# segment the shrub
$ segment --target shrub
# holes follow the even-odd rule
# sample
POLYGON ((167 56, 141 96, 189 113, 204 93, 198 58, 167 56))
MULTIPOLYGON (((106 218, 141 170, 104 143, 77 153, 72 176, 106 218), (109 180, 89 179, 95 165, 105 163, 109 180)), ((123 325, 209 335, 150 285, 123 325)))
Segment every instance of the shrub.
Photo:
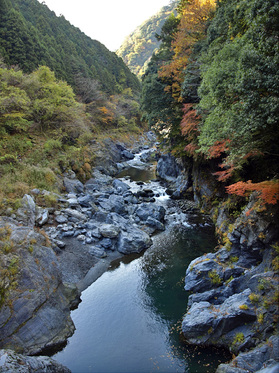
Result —
POLYGON ((45 151, 50 152, 52 152, 56 150, 60 150, 62 148, 62 144, 60 140, 56 139, 50 139, 45 142, 44 147, 45 151))

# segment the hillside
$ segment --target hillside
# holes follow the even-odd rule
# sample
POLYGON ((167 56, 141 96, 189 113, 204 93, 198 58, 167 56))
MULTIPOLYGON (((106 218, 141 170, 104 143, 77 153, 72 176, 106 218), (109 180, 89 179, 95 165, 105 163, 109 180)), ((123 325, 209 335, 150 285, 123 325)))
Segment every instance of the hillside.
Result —
POLYGON ((174 1, 169 5, 164 7, 156 14, 137 27, 134 32, 127 37, 116 53, 120 57, 121 57, 133 73, 140 77, 142 76, 153 53, 160 45, 160 41, 156 38, 156 34, 160 34, 161 29, 167 18, 174 12, 179 1, 174 1))
POLYGON ((90 38, 67 21, 63 16, 57 17, 45 4, 41 4, 36 0, 0 0, 1 11, 0 16, 0 54, 7 65, 18 65, 26 73, 30 73, 41 65, 45 65, 55 72, 57 78, 64 80, 77 89, 81 78, 93 79, 99 82, 101 90, 109 94, 120 93, 123 89, 130 88, 135 91, 139 89, 139 82, 117 55, 111 52, 99 42, 90 38))

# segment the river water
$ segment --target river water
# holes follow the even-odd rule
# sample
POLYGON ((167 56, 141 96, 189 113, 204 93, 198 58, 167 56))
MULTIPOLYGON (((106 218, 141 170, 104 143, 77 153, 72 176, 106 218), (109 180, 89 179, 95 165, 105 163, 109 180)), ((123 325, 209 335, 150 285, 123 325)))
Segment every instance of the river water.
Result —
MULTIPOLYGON (((179 372, 199 373, 214 372, 220 363, 226 361, 229 357, 224 351, 211 349, 199 349, 187 346, 183 342, 180 331, 181 321, 187 306, 187 294, 183 289, 186 269, 191 260, 213 249, 216 244, 213 229, 202 217, 185 214, 173 205, 167 209, 167 226, 165 231, 153 237, 153 246, 141 255, 126 256, 112 263, 110 269, 82 293, 82 301, 79 306, 71 315, 76 327, 75 332, 63 350, 52 357, 65 365, 74 373, 94 373, 179 372)), ((130 175, 129 183, 134 190, 139 187, 133 180, 148 181, 154 177, 154 165, 144 166, 137 159, 131 162, 131 170, 123 172, 121 176, 130 175)), ((167 206, 171 203, 159 182, 151 181, 146 185, 151 189, 157 191, 157 202, 167 206)))

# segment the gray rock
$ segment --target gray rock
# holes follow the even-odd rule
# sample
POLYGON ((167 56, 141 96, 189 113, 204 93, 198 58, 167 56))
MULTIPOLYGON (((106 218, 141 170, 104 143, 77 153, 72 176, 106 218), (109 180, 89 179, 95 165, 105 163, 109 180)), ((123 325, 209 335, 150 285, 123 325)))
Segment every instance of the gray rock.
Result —
POLYGON ((248 352, 242 352, 228 364, 220 364, 216 372, 217 373, 242 373, 246 372, 251 373, 277 373, 279 370, 279 336, 272 336, 268 341, 248 352))
POLYGON ((138 199, 137 198, 131 191, 128 191, 123 194, 124 201, 128 204, 136 204, 138 203, 138 199))
POLYGON ((155 219, 150 216, 149 216, 146 221, 146 224, 151 227, 155 228, 156 230, 163 231, 165 230, 165 226, 160 221, 155 219))
POLYGON ((65 177, 63 181, 66 191, 70 193, 82 193, 84 190, 84 186, 79 180, 75 179, 70 179, 66 177, 65 177))
POLYGON ((119 236, 118 245, 117 249, 121 253, 126 254, 135 253, 139 253, 145 249, 146 249, 152 245, 152 241, 148 234, 139 229, 135 227, 130 227, 126 232, 122 231, 121 232, 119 236))
POLYGON ((249 288, 240 294, 235 294, 231 296, 220 305, 213 305, 205 301, 193 304, 183 319, 182 326, 183 333, 187 341, 199 345, 217 345, 229 347, 233 344, 236 332, 234 332, 238 327, 246 323, 248 324, 256 320, 256 316, 254 308, 249 299, 251 292, 249 288))
POLYGON ((161 155, 161 156, 158 161, 157 166, 157 175, 162 179, 168 181, 173 181, 180 175, 182 168, 178 163, 177 164, 176 158, 169 154, 165 154, 167 155, 161 155))
POLYGON ((61 249, 65 248, 66 245, 65 242, 64 242, 60 240, 52 239, 54 240, 52 240, 55 245, 59 248, 61 249))
POLYGON ((136 216, 138 216, 143 222, 147 221, 148 217, 152 217, 152 218, 157 220, 161 222, 164 220, 165 214, 165 210, 163 206, 158 205, 158 206, 153 204, 147 203, 143 203, 137 208, 136 212, 136 216))
POLYGON ((68 208, 64 210, 64 213, 70 217, 72 217, 78 220, 79 221, 84 221, 88 219, 87 215, 84 214, 78 211, 73 209, 68 208))
POLYGON ((118 179, 114 179, 112 183, 113 186, 117 191, 118 192, 122 194, 128 191, 130 188, 127 184, 122 181, 118 179))
POLYGON ((120 231, 120 228, 118 226, 111 224, 104 224, 100 226, 99 230, 101 235, 106 238, 114 238, 118 236, 120 231))
POLYGON ((93 205, 94 207, 94 199, 93 197, 89 195, 84 195, 86 196, 82 196, 78 198, 78 202, 82 207, 91 208, 93 205))
POLYGON ((109 238, 104 238, 98 243, 105 249, 110 249, 110 250, 114 249, 112 240, 109 238))
POLYGON ((0 373, 11 373, 15 372, 20 373, 41 372, 50 373, 70 373, 70 370, 61 364, 54 360, 46 356, 27 356, 18 354, 11 350, 0 350, 0 373))
POLYGON ((30 226, 34 226, 35 222, 36 214, 36 205, 32 196, 25 194, 21 201, 21 206, 17 211, 17 216, 18 220, 22 222, 25 225, 30 226))
POLYGON ((110 203, 112 207, 111 207, 110 211, 116 212, 117 214, 122 215, 126 213, 125 204, 123 196, 121 196, 113 194, 109 198, 109 203, 110 203))
POLYGON ((20 263, 20 269, 17 276, 17 289, 10 288, 8 294, 6 294, 6 303, 2 306, 1 319, 0 348, 9 347, 23 353, 34 354, 38 353, 45 348, 64 342, 74 331, 74 326, 70 316, 70 305, 64 293, 64 287, 61 276, 58 259, 53 250, 46 246, 46 237, 39 233, 34 232, 31 228, 23 227, 18 227, 11 224, 11 239, 16 238, 20 242, 22 249, 17 251, 18 259, 18 263, 20 263), (32 250, 29 249, 32 242, 32 250), (10 314, 8 308, 13 311, 10 314))
POLYGON ((59 224, 63 224, 68 222, 68 218, 65 216, 61 214, 62 215, 58 215, 55 217, 55 221, 59 224))
POLYGON ((129 151, 125 149, 125 150, 122 151, 121 154, 123 157, 130 160, 134 158, 134 154, 133 154, 129 151))
POLYGON ((223 281, 223 269, 222 265, 218 263, 216 259, 214 254, 207 254, 192 261, 189 266, 186 272, 185 283, 185 290, 188 291, 199 292, 203 292, 221 285, 218 281, 223 281))
POLYGON ((45 225, 48 221, 49 217, 49 213, 47 209, 38 208, 37 206, 36 211, 36 224, 40 226, 41 226, 45 225))
POLYGON ((69 198, 67 201, 69 207, 72 208, 77 207, 79 206, 79 202, 78 202, 77 198, 73 197, 75 198, 71 197, 73 198, 69 198))
POLYGON ((221 286, 221 287, 200 293, 195 293, 190 295, 188 299, 188 306, 189 308, 195 303, 206 301, 214 305, 220 304, 222 303, 234 293, 232 287, 228 286, 221 286))
POLYGON ((104 249, 96 246, 91 246, 89 249, 89 253, 99 258, 105 258, 107 255, 104 249))

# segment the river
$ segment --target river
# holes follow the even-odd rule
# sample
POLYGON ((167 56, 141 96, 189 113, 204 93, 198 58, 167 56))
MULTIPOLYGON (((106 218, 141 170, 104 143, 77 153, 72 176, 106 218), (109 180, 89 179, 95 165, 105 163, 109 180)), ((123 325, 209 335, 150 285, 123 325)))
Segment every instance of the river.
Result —
POLYGON ((73 373, 106 372, 118 373, 155 372, 180 372, 199 373, 214 372, 219 364, 230 358, 223 350, 211 349, 199 349, 187 346, 183 342, 180 331, 181 319, 187 308, 187 294, 184 289, 184 278, 186 269, 191 260, 213 249, 216 244, 213 227, 201 215, 194 213, 183 213, 166 195, 163 187, 157 181, 150 181, 155 177, 154 164, 144 165, 137 158, 131 162, 131 168, 119 175, 130 179, 126 180, 135 191, 139 186, 135 181, 143 180, 149 188, 156 191, 157 201, 167 207, 166 230, 153 237, 153 245, 141 255, 132 255, 113 262, 108 270, 82 293, 82 301, 79 306, 71 315, 76 327, 75 333, 69 340, 63 351, 57 353, 52 357, 67 366, 73 373))

